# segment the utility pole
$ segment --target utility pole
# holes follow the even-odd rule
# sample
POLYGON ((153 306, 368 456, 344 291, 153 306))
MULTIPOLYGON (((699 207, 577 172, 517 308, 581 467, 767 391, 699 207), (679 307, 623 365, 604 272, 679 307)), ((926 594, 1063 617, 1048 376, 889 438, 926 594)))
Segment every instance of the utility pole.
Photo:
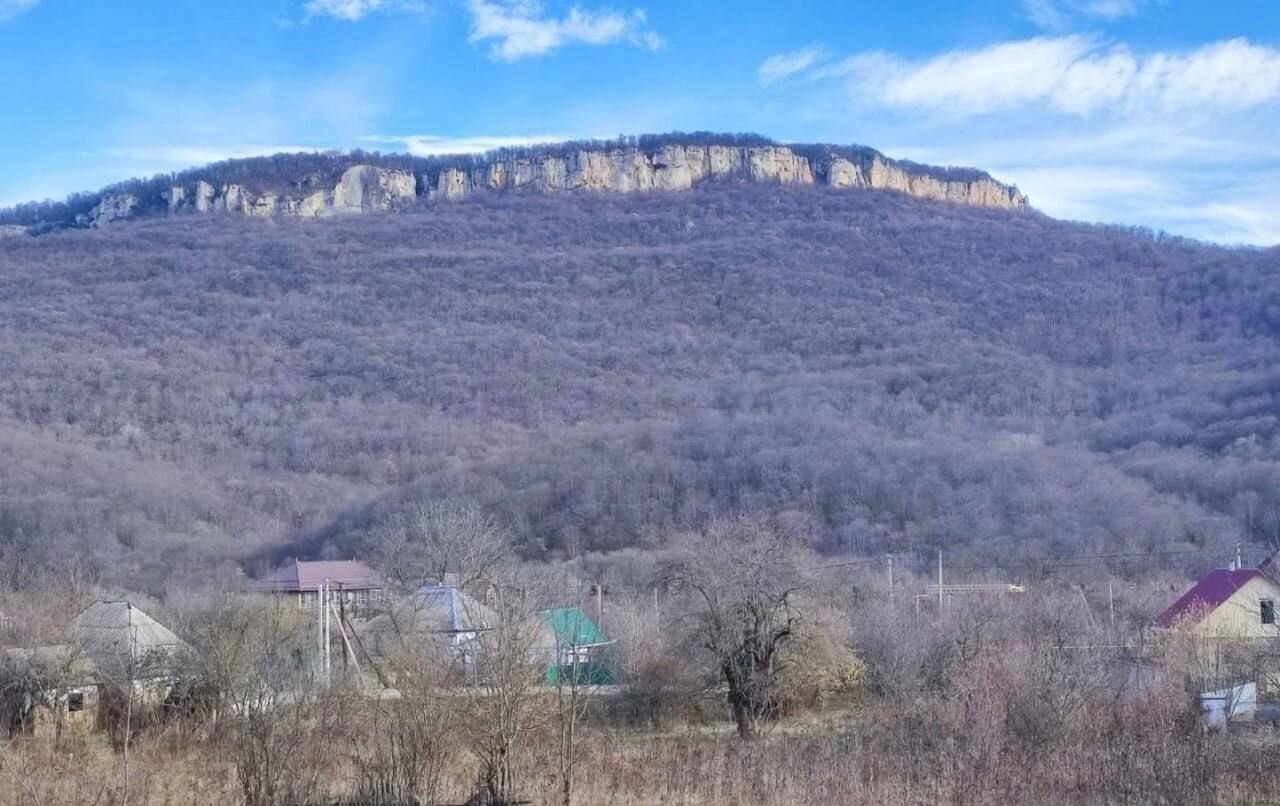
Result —
POLYGON ((888 557, 889 590, 889 601, 892 609, 894 602, 894 570, 893 563, 894 559, 892 553, 888 557))
POLYGON ((321 599, 323 630, 323 674, 324 684, 327 689, 330 685, 331 679, 330 650, 331 641, 330 624, 330 582, 328 578, 323 581, 321 599))
POLYGON ((598 580, 595 586, 595 592, 597 615, 597 623, 603 630, 603 599, 602 592, 603 588, 601 583, 598 580))
POLYGON ((345 651, 343 656, 344 660, 344 679, 346 675, 347 656, 350 655, 350 662, 354 667, 359 684, 363 686, 364 682, 358 659, 353 646, 347 636, 345 626, 345 619, 331 603, 330 607, 333 613, 333 617, 338 621, 339 631, 345 651))
POLYGON ((1085 592, 1085 588, 1083 584, 1078 586, 1078 591, 1081 597, 1086 617, 1091 630, 1096 630, 1096 623, 1092 615, 1092 612, 1085 592))
POLYGON ((324 669, 325 643, 324 614, 325 607, 323 596, 323 584, 316 589, 317 599, 317 651, 315 672, 318 678, 322 678, 324 669))
POLYGON ((1114 643, 1115 631, 1115 611, 1114 602, 1113 581, 1109 580, 1108 585, 1109 607, 1109 613, 1111 637, 1114 643))
POLYGON ((943 572, 943 553, 940 548, 938 551, 938 599, 939 617, 943 613, 944 605, 943 572))

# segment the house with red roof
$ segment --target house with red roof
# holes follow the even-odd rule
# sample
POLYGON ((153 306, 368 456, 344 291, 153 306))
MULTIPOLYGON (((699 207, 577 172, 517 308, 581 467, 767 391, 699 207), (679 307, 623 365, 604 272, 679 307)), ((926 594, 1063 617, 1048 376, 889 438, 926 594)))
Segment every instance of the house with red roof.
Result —
POLYGON ((364 563, 354 560, 332 561, 310 561, 292 560, 256 583, 257 590, 293 599, 301 609, 314 610, 319 606, 321 588, 327 583, 333 603, 351 615, 360 616, 379 609, 386 599, 386 586, 382 576, 364 563))
POLYGON ((1199 637, 1226 639, 1255 639, 1280 637, 1280 626, 1277 622, 1277 605, 1280 601, 1280 583, 1258 568, 1231 567, 1212 570, 1155 619, 1155 627, 1190 633, 1199 637))

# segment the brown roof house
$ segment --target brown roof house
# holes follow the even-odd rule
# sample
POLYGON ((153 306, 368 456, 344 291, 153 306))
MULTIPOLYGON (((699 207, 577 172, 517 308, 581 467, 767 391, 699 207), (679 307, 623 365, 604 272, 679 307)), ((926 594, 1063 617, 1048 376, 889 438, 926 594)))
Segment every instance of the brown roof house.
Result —
POLYGON ((257 582, 257 589, 295 600, 301 609, 313 610, 319 607, 321 589, 328 583, 332 603, 347 616, 365 617, 382 610, 386 600, 385 582, 379 573, 365 564, 356 560, 334 561, 310 561, 292 560, 257 582))

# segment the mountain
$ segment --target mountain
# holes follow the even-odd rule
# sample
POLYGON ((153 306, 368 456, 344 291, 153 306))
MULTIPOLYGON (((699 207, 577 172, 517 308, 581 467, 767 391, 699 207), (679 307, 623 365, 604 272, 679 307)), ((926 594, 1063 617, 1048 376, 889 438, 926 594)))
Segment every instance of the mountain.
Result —
POLYGON ((914 552, 924 567, 939 546, 958 568, 1004 568, 1018 577, 1058 554, 1141 553, 1144 565, 1216 563, 1218 554, 1148 554, 1253 549, 1280 540, 1280 269, 1275 250, 1228 249, 1134 230, 1058 222, 1033 211, 936 202, 887 191, 706 181, 683 193, 475 193, 457 203, 407 207, 396 215, 335 216, 325 220, 192 214, 0 242, 0 564, 83 562, 134 588, 184 587, 287 555, 346 556, 367 552, 385 521, 425 497, 473 500, 512 527, 533 558, 657 546, 723 512, 771 512, 824 552, 914 552))
POLYGON ((538 192, 583 191, 607 192, 686 191, 705 182, 740 181, 775 184, 895 190, 923 198, 1010 209, 1027 207, 1027 199, 1017 190, 973 169, 945 169, 894 160, 863 146, 782 145, 755 135, 676 134, 601 141, 581 141, 496 151, 479 157, 458 155, 427 158, 362 153, 294 154, 225 162, 177 174, 121 183, 94 194, 78 194, 66 202, 24 205, 0 213, 0 237, 41 233, 57 227, 96 228, 134 218, 217 212, 259 217, 290 216, 309 218, 406 208, 435 201, 456 201, 477 192, 538 192))

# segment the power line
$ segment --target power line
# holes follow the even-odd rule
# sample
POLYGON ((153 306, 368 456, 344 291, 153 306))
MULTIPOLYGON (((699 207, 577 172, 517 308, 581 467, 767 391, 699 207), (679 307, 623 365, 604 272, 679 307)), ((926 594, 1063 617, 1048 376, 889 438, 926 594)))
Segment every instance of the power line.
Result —
MULTIPOLYGON (((1068 555, 1059 555, 1041 559, 1030 558, 1005 562, 1004 566, 1028 566, 1044 572, 1082 567, 1097 563, 1126 562, 1156 557, 1212 555, 1221 555, 1232 553, 1230 548, 1214 548, 1095 553, 1068 555)), ((818 571, 863 567, 880 564, 885 556, 896 559, 904 556, 900 553, 894 552, 872 558, 866 558, 813 565, 807 570, 818 571)), ((972 571, 995 570, 993 565, 955 564, 947 563, 950 569, 960 571, 972 571)))

